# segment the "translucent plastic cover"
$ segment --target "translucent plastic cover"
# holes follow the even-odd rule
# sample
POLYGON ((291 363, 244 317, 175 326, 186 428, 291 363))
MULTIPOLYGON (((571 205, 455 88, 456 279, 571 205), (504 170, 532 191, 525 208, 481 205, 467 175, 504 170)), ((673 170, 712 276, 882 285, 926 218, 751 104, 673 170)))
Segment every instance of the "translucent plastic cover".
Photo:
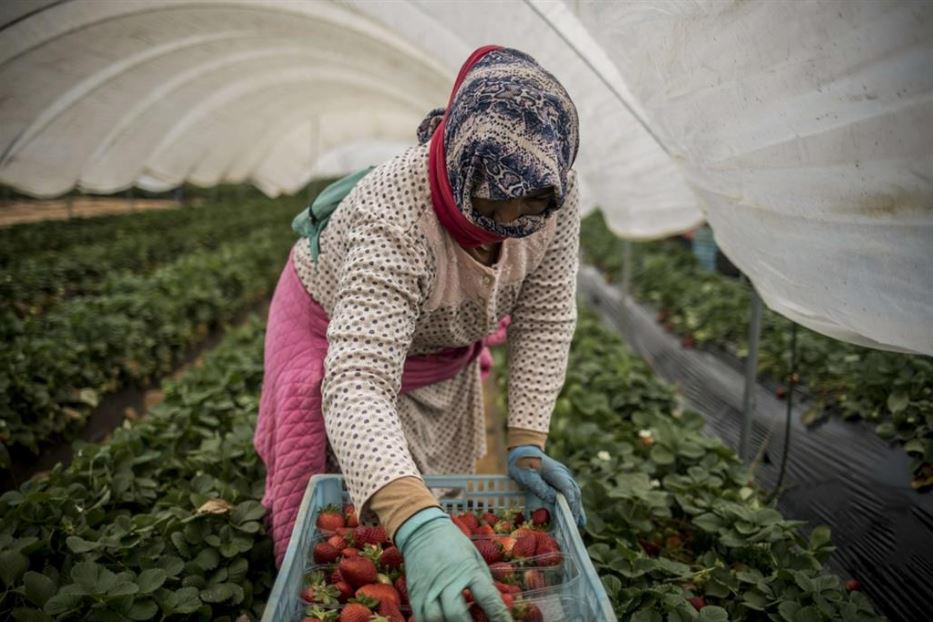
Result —
POLYGON ((614 232, 632 238, 658 237, 689 229, 708 219, 723 250, 752 280, 769 307, 811 328, 843 340, 885 348, 933 354, 933 70, 933 4, 922 2, 729 2, 694 0, 643 2, 498 2, 231 0, 188 0, 29 2, 0 3, 0 181, 39 197, 57 196, 75 186, 104 193, 138 184, 155 190, 182 183, 252 182, 270 196, 297 191, 316 173, 341 174, 414 142, 415 128, 428 110, 445 102, 458 66, 479 44, 498 43, 527 51, 562 81, 580 109, 582 146, 577 162, 585 208, 601 205, 614 232))

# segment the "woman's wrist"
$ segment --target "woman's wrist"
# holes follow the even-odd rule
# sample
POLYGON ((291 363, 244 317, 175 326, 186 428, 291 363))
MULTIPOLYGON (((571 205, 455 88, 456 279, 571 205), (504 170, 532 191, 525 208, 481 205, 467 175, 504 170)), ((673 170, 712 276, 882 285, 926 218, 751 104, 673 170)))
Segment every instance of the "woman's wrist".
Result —
POLYGON ((391 481, 375 492, 371 497, 368 503, 368 507, 378 518, 381 524, 385 527, 389 537, 394 539, 396 533, 402 524, 418 512, 431 507, 440 508, 437 499, 426 486, 421 478, 414 476, 406 476, 391 481))
POLYGON ((532 445, 536 446, 543 451, 545 448, 548 436, 546 432, 542 432, 520 428, 509 427, 507 433, 507 446, 510 450, 515 447, 527 445, 532 445))

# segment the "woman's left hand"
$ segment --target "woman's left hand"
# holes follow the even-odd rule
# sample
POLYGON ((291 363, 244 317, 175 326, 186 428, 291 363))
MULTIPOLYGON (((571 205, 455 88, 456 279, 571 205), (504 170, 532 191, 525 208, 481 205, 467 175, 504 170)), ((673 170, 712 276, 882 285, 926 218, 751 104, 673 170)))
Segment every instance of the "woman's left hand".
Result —
POLYGON ((510 449, 508 455, 508 473, 511 478, 544 501, 553 504, 556 500, 556 493, 560 492, 566 499, 578 526, 582 528, 586 523, 586 517, 582 504, 580 488, 565 465, 549 457, 539 448, 533 445, 524 445, 510 449))

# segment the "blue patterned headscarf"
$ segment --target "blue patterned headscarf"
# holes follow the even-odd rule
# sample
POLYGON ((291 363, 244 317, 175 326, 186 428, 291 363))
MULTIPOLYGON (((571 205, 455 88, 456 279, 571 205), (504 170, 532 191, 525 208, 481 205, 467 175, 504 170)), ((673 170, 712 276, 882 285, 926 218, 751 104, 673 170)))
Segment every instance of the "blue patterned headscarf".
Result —
MULTIPOLYGON (((486 230, 503 237, 523 237, 541 229, 549 216, 563 205, 567 188, 568 173, 576 157, 579 141, 578 115, 574 105, 563 86, 530 56, 515 49, 501 48, 488 53, 471 68, 455 96, 445 127, 444 140, 447 172, 454 197, 462 214, 471 222, 486 230), (495 200, 513 199, 547 187, 553 188, 553 200, 541 216, 523 216, 507 225, 499 224, 476 211, 472 206, 471 197, 495 200)), ((427 142, 443 116, 444 108, 430 112, 418 129, 419 142, 427 142)))

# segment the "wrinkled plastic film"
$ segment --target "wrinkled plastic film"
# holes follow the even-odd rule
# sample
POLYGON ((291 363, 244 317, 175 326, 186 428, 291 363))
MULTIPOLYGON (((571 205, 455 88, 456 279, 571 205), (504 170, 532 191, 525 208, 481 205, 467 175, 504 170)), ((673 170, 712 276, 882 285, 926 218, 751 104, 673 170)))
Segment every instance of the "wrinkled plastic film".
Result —
MULTIPOLYGON (((788 518, 806 521, 809 526, 829 525, 837 548, 828 565, 844 579, 857 577, 864 591, 890 620, 916 621, 930 618, 930 586, 933 580, 933 495, 914 492, 910 486, 910 459, 901 446, 890 445, 879 438, 870 424, 833 418, 813 428, 805 426, 800 419, 808 404, 795 402, 792 418, 792 441, 779 509, 788 518)), ((675 385, 686 406, 705 415, 707 432, 719 437, 729 446, 737 449, 742 422, 744 376, 741 364, 702 350, 681 348, 677 337, 666 332, 655 320, 655 312, 623 296, 618 288, 607 283, 595 268, 582 267, 579 282, 579 299, 593 307, 661 377, 675 385)), ((760 457, 755 478, 767 490, 777 482, 783 444, 786 403, 777 399, 771 390, 759 384, 755 388, 756 408, 752 422, 751 453, 760 457)))

